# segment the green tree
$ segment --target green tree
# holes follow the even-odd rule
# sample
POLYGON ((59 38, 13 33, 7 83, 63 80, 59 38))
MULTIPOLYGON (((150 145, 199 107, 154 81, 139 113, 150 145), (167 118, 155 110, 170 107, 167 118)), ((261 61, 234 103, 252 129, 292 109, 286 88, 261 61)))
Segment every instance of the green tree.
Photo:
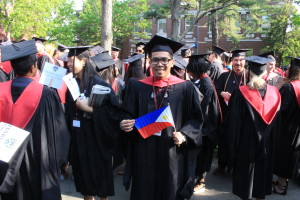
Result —
POLYGON ((52 1, 44 0, 2 0, 0 5, 0 9, 1 15, 0 14, 1 23, 3 27, 6 31, 8 35, 8 39, 12 38, 19 39, 25 34, 29 36, 33 36, 34 35, 42 37, 46 37, 55 22, 54 18, 58 17, 59 9, 70 2, 72 0, 50 0, 52 1))

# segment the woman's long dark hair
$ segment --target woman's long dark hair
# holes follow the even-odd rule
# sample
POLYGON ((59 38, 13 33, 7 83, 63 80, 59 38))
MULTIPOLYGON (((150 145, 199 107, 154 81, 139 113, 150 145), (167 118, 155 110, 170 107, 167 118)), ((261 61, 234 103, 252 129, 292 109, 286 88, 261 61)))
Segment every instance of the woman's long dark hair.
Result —
POLYGON ((110 84, 112 86, 114 81, 115 81, 116 76, 115 71, 115 65, 112 65, 102 70, 98 71, 97 71, 99 76, 106 82, 110 84))
POLYGON ((289 81, 291 81, 300 80, 300 66, 298 66, 294 64, 292 64, 289 68, 289 72, 288 77, 289 81))

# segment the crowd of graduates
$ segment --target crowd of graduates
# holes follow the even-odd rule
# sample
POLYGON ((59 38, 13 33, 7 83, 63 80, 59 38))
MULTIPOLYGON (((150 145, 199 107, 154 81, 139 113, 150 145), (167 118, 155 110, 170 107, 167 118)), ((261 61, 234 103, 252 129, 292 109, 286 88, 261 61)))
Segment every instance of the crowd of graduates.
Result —
POLYGON ((99 199, 104 200, 115 195, 114 186, 113 170, 125 162, 125 168, 118 172, 123 178, 123 183, 126 190, 131 190, 130 200, 177 200, 190 199, 193 194, 205 191, 206 177, 211 168, 215 150, 217 152, 218 166, 212 173, 216 175, 225 174, 232 174, 232 193, 244 200, 253 199, 265 199, 267 195, 287 195, 289 179, 300 179, 300 58, 291 57, 290 65, 281 68, 276 62, 276 55, 272 52, 246 57, 247 49, 226 50, 213 44, 212 51, 198 55, 192 54, 193 49, 175 41, 156 35, 148 43, 140 42, 136 44, 136 51, 123 60, 118 59, 121 49, 112 46, 110 53, 98 45, 69 47, 61 44, 54 45, 45 43, 46 39, 38 38, 0 46, 0 122, 8 123, 30 132, 29 137, 8 163, 0 161, 0 192, 2 200, 61 200, 59 183, 69 176, 73 177, 76 189, 87 200, 99 199), (135 119, 169 105, 175 124, 144 139, 135 127, 135 119), (77 82, 81 96, 74 100, 72 93, 64 83, 59 90, 38 83, 46 62, 65 68, 77 82), (98 85, 108 88, 109 92, 101 97, 101 101, 94 99, 93 88, 98 85), (67 175, 66 168, 72 166, 72 174, 67 175))

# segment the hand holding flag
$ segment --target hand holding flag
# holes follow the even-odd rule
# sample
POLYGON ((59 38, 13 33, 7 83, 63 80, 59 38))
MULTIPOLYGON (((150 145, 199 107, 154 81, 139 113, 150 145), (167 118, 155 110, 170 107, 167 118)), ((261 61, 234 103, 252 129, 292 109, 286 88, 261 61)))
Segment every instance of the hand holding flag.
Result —
POLYGON ((171 126, 175 126, 172 114, 170 108, 170 106, 165 106, 167 107, 164 107, 149 113, 135 120, 135 126, 138 130, 142 137, 145 139, 150 136, 160 131, 161 131, 167 127, 171 126))

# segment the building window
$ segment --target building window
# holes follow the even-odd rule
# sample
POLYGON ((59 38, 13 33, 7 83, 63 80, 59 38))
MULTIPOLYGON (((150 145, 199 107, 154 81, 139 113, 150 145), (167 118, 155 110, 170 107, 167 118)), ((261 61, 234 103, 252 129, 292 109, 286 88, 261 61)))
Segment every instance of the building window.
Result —
POLYGON ((261 28, 265 29, 269 29, 270 28, 270 24, 269 17, 267 16, 262 16, 262 21, 261 28))
POLYGON ((167 35, 166 24, 166 19, 158 19, 157 26, 157 33, 162 36, 166 36, 167 35))
MULTIPOLYGON (((192 16, 186 16, 185 19, 185 30, 190 29, 190 27, 191 27, 194 20, 194 17, 192 16)), ((192 30, 189 32, 193 32, 193 30, 192 30)))

